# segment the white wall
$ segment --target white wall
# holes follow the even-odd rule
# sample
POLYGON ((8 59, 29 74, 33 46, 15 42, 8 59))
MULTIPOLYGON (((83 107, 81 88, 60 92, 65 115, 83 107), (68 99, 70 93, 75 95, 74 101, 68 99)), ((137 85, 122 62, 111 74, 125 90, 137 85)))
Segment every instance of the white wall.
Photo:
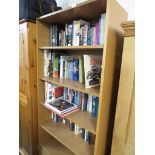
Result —
MULTIPOLYGON (((134 20, 135 18, 134 11, 135 7, 134 0, 117 0, 120 4, 128 13, 128 20, 134 20)), ((59 6, 64 7, 62 8, 66 7, 72 3, 78 3, 86 0, 56 0, 58 5, 59 6)))
POLYGON ((135 7, 135 3, 134 2, 136 1, 132 0, 117 0, 120 4, 128 13, 128 20, 134 20, 135 18, 135 13, 134 15, 135 7))

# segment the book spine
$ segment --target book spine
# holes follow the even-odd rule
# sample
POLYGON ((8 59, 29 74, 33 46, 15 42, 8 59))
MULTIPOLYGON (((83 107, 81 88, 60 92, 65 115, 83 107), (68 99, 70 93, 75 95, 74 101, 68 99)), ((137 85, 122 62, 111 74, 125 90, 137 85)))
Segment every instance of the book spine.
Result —
POLYGON ((98 108, 99 102, 99 98, 95 96, 92 96, 92 116, 96 117, 97 119, 98 113, 98 108))
POLYGON ((89 144, 91 140, 91 135, 89 131, 85 130, 85 139, 84 137, 85 142, 89 144))
POLYGON ((84 66, 83 57, 81 56, 79 60, 79 81, 80 83, 84 83, 84 66))
POLYGON ((81 135, 82 139, 85 139, 85 130, 86 129, 82 128, 82 132, 81 135))
POLYGON ((73 80, 78 81, 79 81, 79 61, 76 59, 74 59, 73 62, 73 80))
POLYGON ((84 25, 83 38, 83 45, 87 45, 87 41, 88 29, 88 25, 86 24, 84 25))
POLYGON ((68 46, 72 46, 72 42, 73 34, 73 24, 69 24, 68 27, 68 46))
POLYGON ((71 122, 70 123, 70 130, 73 131, 75 130, 75 123, 71 122))
POLYGON ((54 62, 53 65, 53 78, 58 78, 59 76, 59 57, 57 53, 53 53, 54 62))
POLYGON ((84 92, 84 98, 83 107, 83 111, 87 111, 87 106, 88 98, 88 94, 85 94, 84 92))

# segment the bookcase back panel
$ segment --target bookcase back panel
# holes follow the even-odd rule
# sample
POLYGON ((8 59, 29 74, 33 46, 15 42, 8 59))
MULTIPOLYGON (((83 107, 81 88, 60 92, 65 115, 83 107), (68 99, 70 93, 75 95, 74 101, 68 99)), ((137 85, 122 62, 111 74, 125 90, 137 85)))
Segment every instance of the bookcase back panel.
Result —
POLYGON ((38 83, 38 88, 40 88, 38 91, 39 96, 38 94, 38 100, 40 103, 44 102, 45 98, 45 82, 41 80, 39 80, 38 83))
POLYGON ((65 147, 59 142, 50 135, 45 131, 41 128, 39 126, 39 132, 40 138, 39 136, 40 151, 41 151, 40 155, 48 155, 46 154, 51 155, 76 155, 70 151, 70 150, 65 147))
POLYGON ((70 22, 74 20, 81 19, 88 21, 93 20, 99 18, 100 15, 105 12, 106 8, 106 0, 90 0, 83 3, 77 5, 77 7, 70 7, 53 13, 43 16, 37 19, 41 20, 39 21, 44 21, 48 23, 53 24, 58 23, 56 24, 70 22))
POLYGON ((44 22, 37 21, 37 45, 38 47, 43 46, 49 46, 50 44, 50 39, 49 41, 50 35, 49 28, 49 24, 48 24, 44 22))
POLYGON ((43 122, 44 120, 52 118, 51 117, 51 111, 49 110, 39 103, 38 106, 38 112, 39 114, 38 119, 39 123, 43 122))

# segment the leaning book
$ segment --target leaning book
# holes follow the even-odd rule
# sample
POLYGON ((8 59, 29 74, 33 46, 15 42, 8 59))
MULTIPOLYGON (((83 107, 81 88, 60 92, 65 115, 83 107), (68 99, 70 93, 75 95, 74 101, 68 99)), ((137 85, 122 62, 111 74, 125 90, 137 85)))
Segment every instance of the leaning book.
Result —
POLYGON ((72 112, 73 111, 78 110, 78 105, 73 105, 75 104, 71 103, 59 98, 60 99, 53 100, 55 101, 47 102, 46 101, 45 106, 51 110, 59 115, 63 115, 68 113, 68 114, 72 112))
POLYGON ((90 55, 89 55, 84 55, 84 63, 85 79, 85 86, 86 88, 90 88, 93 87, 98 86, 100 85, 101 75, 102 58, 102 56, 90 55))

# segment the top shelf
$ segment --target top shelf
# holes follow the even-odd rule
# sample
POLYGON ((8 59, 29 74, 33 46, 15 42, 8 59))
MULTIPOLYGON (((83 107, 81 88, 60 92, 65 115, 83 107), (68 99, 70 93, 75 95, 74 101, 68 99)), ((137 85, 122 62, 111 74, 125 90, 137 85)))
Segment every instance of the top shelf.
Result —
POLYGON ((37 19, 37 20, 49 23, 50 24, 60 24, 70 22, 74 20, 82 19, 87 21, 94 20, 100 17, 100 15, 106 11, 106 0, 91 0, 84 2, 77 5, 75 6, 77 7, 69 7, 52 13, 42 16, 38 18, 37 19))

